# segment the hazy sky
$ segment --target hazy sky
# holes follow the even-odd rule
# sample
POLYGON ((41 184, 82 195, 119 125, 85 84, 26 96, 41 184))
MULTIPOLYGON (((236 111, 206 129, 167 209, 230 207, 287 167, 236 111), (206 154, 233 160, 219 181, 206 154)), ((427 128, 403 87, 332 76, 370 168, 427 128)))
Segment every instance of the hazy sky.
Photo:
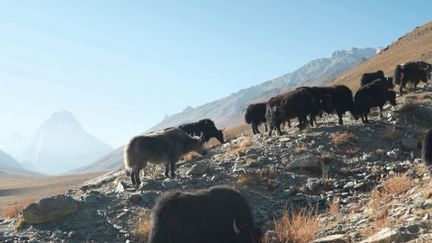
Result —
POLYGON ((273 78, 294 70, 312 59, 329 56, 334 50, 356 47, 384 47, 405 33, 431 20, 430 1, 349 1, 345 0, 307 1, 190 1, 41 1, 2 1, 0 12, 0 139, 15 132, 28 137, 33 134, 37 126, 50 116, 56 109, 64 109, 72 112, 88 132, 114 146, 126 143, 129 137, 144 131, 162 119, 164 115, 179 112, 189 105, 196 106, 228 95, 238 90, 273 78))

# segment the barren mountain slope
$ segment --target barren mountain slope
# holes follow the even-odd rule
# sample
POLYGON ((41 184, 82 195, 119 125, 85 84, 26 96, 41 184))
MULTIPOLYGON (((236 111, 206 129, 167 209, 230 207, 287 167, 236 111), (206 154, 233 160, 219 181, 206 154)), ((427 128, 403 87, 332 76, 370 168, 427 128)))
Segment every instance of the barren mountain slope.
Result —
POLYGON ((379 70, 383 70, 387 76, 392 76, 396 65, 399 64, 414 60, 423 60, 427 62, 432 62, 432 21, 416 28, 387 47, 377 55, 360 64, 356 67, 340 76, 331 82, 331 84, 344 84, 355 90, 358 89, 361 76, 364 73, 379 70))

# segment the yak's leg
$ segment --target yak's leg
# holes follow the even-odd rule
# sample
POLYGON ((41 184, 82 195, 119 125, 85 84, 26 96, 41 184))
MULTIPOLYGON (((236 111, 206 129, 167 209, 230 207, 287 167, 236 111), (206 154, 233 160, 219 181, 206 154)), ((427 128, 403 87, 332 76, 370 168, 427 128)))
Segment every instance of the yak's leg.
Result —
POLYGON ((175 162, 177 161, 171 161, 170 163, 171 175, 170 173, 171 178, 175 178, 175 162))
POLYGON ((136 170, 132 169, 129 175, 131 180, 132 185, 136 185, 135 176, 135 171, 136 170))
POLYGON ((291 128, 291 126, 290 119, 288 119, 287 123, 288 121, 288 127, 291 128))
POLYGON ((365 123, 369 123, 368 118, 368 112, 364 112, 365 122, 365 123))
POLYGON ((272 124, 268 123, 268 129, 269 127, 268 132, 268 136, 271 136, 272 135, 272 131, 274 128, 274 126, 272 124))
POLYGON ((136 186, 139 186, 141 184, 140 177, 140 170, 136 170, 134 174, 136 186))
POLYGON ((279 123, 278 122, 276 126, 277 132, 280 134, 278 135, 282 135, 282 132, 280 126, 282 125, 279 123))
POLYGON ((379 106, 380 114, 380 118, 383 119, 384 118, 383 113, 383 106, 379 106))
POLYGON ((170 163, 168 162, 166 163, 165 164, 165 175, 168 179, 169 175, 169 171, 170 163))
POLYGON ((265 130, 267 133, 268 129, 267 124, 265 122, 264 124, 265 130))
POLYGON ((254 122, 252 122, 252 126, 253 134, 255 134, 259 133, 258 129, 257 128, 257 124, 254 122))
POLYGON ((341 112, 339 112, 337 113, 338 117, 338 121, 339 125, 343 125, 343 121, 342 116, 343 118, 343 113, 341 112))

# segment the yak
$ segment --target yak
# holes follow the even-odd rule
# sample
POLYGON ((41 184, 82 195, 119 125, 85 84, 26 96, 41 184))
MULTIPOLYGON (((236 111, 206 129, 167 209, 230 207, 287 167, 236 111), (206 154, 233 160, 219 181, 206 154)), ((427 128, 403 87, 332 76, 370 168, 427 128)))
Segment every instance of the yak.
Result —
POLYGON ((215 125, 215 124, 212 120, 208 119, 203 119, 196 122, 189 123, 183 124, 178 127, 179 128, 188 134, 192 136, 199 136, 203 133, 203 140, 206 142, 210 140, 213 136, 215 138, 222 144, 224 143, 223 130, 218 130, 215 125))
POLYGON ((360 81, 360 86, 363 86, 372 82, 378 79, 383 80, 385 80, 384 72, 381 70, 377 70, 379 71, 367 73, 363 73, 363 74, 360 81))
POLYGON ((298 118, 299 124, 299 129, 303 129, 307 123, 307 115, 314 113, 320 109, 320 101, 317 97, 310 89, 304 88, 293 90, 274 97, 269 100, 266 105, 266 118, 268 129, 268 133, 270 137, 273 130, 277 129, 278 133, 281 134, 280 125, 286 121, 293 118, 298 118))
POLYGON ((432 129, 428 129, 425 133, 422 142, 422 152, 421 150, 422 155, 422 159, 425 164, 429 166, 432 165, 432 129))
POLYGON ((408 82, 413 83, 414 85, 414 89, 416 89, 419 82, 421 81, 425 83, 430 79, 431 75, 432 67, 429 63, 422 61, 416 62, 408 62, 404 64, 400 64, 396 66, 394 73, 394 83, 399 86, 399 90, 401 97, 403 94, 403 90, 408 82))
POLYGON ((239 192, 230 187, 224 186, 214 186, 207 189, 203 189, 193 192, 171 191, 162 194, 157 200, 151 212, 151 229, 148 243, 253 243, 257 243, 261 242, 262 232, 260 228, 254 224, 252 213, 247 201, 239 192))
POLYGON ((265 115, 266 111, 266 103, 257 103, 253 104, 250 104, 247 108, 245 115, 245 121, 247 124, 251 124, 252 130, 254 135, 261 132, 257 129, 260 124, 264 124, 265 126, 265 130, 267 131, 266 119, 265 115))
POLYGON ((141 170, 145 168, 148 162, 156 164, 165 164, 165 176, 169 178, 169 169, 171 178, 175 177, 175 164, 182 156, 191 151, 193 151, 205 155, 207 150, 202 146, 204 142, 202 136, 199 138, 194 138, 185 133, 183 130, 176 128, 167 129, 144 135, 137 136, 132 138, 124 150, 124 162, 126 171, 134 186, 140 185, 140 180, 139 175, 141 170))
POLYGON ((371 108, 375 107, 379 107, 380 111, 380 117, 383 118, 382 110, 384 105, 388 100, 394 107, 396 104, 396 92, 386 89, 384 85, 378 80, 359 88, 354 97, 354 101, 355 111, 361 118, 363 123, 369 123, 367 115, 369 114, 371 108))

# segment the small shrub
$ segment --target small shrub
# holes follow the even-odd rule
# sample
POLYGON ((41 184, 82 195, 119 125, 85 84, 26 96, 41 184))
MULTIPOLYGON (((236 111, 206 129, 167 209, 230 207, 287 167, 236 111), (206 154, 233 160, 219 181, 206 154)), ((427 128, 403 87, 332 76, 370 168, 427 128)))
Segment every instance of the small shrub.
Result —
POLYGON ((340 213, 340 204, 338 200, 332 200, 332 201, 329 206, 329 211, 330 215, 334 216, 338 216, 340 213))
POLYGON ((249 173, 246 173, 242 174, 237 178, 236 183, 237 186, 247 186, 252 184, 255 180, 255 176, 249 173))
POLYGON ((274 219, 274 229, 278 242, 295 242, 304 243, 309 242, 315 239, 317 235, 319 227, 319 221, 316 213, 309 213, 304 210, 296 213, 290 218, 288 211, 284 210, 282 217, 278 220, 274 219))
POLYGON ((17 217, 21 212, 22 214, 22 210, 35 201, 32 199, 25 199, 7 206, 3 211, 3 216, 5 217, 12 218, 17 217))
POLYGON ((384 140, 393 141, 402 137, 402 132, 398 131, 397 131, 395 126, 391 126, 393 127, 388 127, 381 136, 382 139, 384 140))
POLYGON ((293 148, 293 152, 296 154, 302 154, 306 152, 308 150, 306 146, 304 145, 296 147, 293 148))
POLYGON ((358 137, 349 131, 344 131, 340 132, 337 132, 330 135, 331 141, 334 146, 338 148, 345 146, 356 146, 356 145, 358 141, 358 137))
POLYGON ((409 190, 412 186, 413 185, 413 181, 411 177, 403 174, 397 174, 392 176, 385 180, 381 181, 381 185, 382 185, 384 190, 389 194, 395 195, 399 195, 404 193, 409 190))
POLYGON ((139 216, 138 221, 137 235, 142 239, 148 239, 151 229, 151 221, 149 215, 144 213, 139 216))
POLYGON ((320 156, 321 162, 325 164, 326 164, 332 161, 333 159, 334 161, 334 157, 331 153, 327 152, 323 152, 320 156))
POLYGON ((14 227, 15 231, 17 231, 23 228, 26 224, 26 223, 24 219, 18 219, 15 224, 14 227))
POLYGON ((245 151, 253 145, 253 143, 252 139, 248 137, 249 138, 245 138, 238 146, 234 146, 227 152, 228 156, 232 156, 245 151))

